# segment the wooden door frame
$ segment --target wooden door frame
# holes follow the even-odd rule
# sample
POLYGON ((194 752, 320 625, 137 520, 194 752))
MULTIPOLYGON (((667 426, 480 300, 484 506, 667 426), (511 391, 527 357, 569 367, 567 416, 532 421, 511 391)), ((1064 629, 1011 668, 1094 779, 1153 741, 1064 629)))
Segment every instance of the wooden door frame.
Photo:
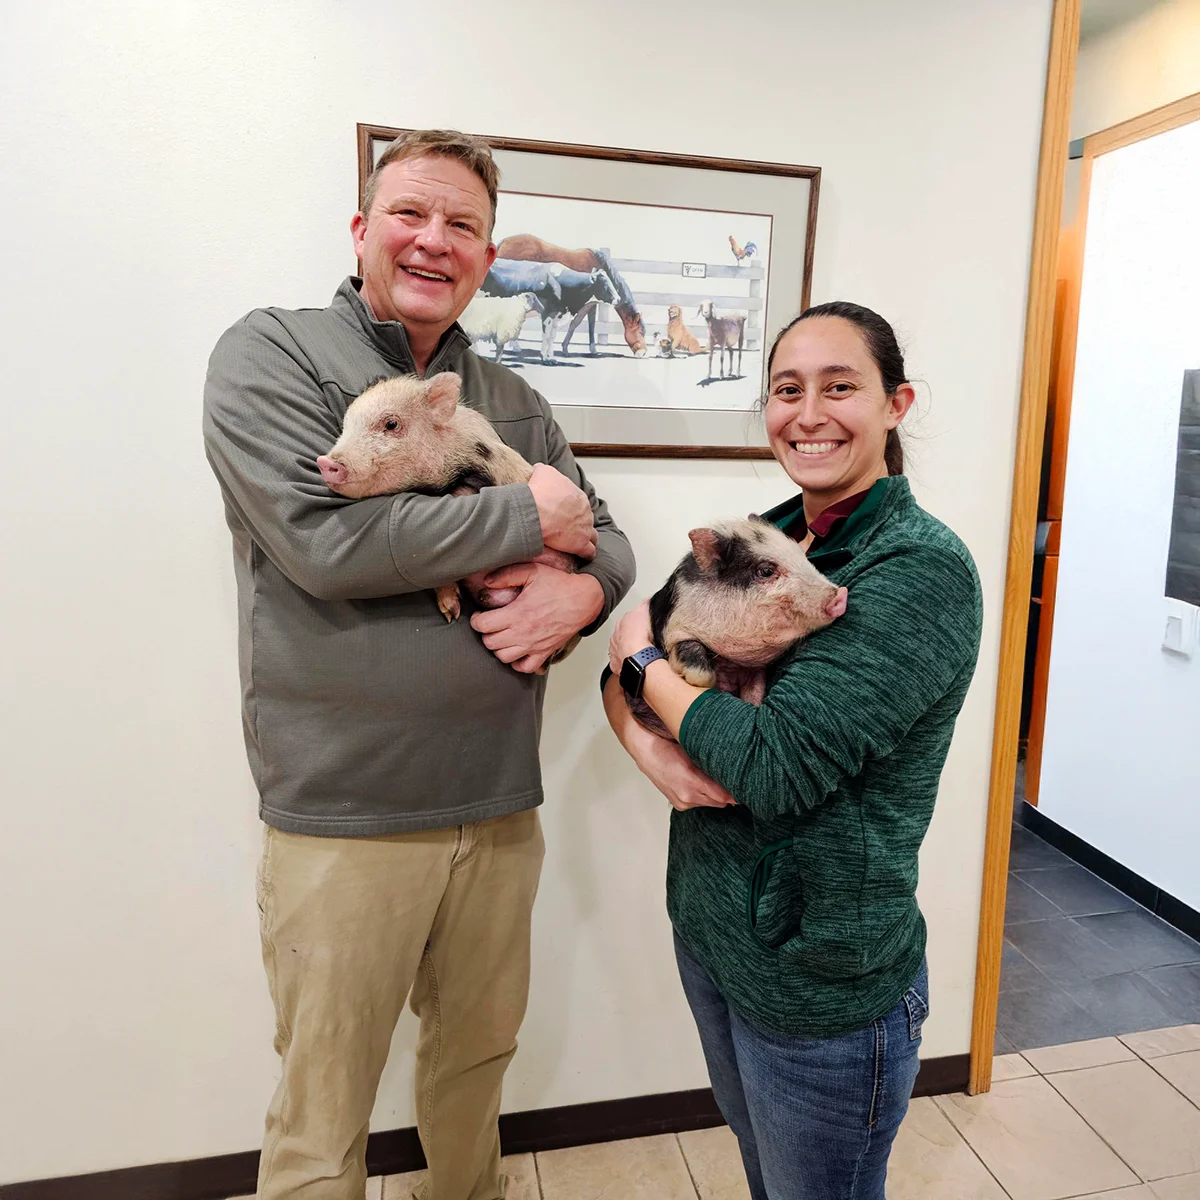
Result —
POLYGON ((970 1094, 990 1089, 999 988, 1008 863, 1027 628, 1055 306, 1057 252, 1069 138, 1069 122, 1078 44, 1081 0, 1054 0, 1052 15, 1037 184, 1003 612, 987 818, 971 1046, 970 1094))
MULTIPOLYGON (((1200 119, 1200 93, 1196 93, 1085 137, 1075 224, 1061 235, 1069 251, 1069 269, 1062 271, 1067 287, 1053 380, 1055 410, 1045 515, 1051 526, 1046 565, 1050 571, 1050 553, 1057 555, 1062 520, 1082 283, 1083 264, 1093 163, 1097 157, 1200 119)), ((1043 587, 1043 605, 1039 626, 1026 764, 1025 798, 1036 804, 1039 798, 1046 697, 1052 644, 1057 560, 1043 587)))
MULTIPOLYGON (((999 991, 1010 836, 1016 768, 1026 632, 1036 530, 1038 497, 1053 344, 1058 248, 1081 0, 1054 0, 1038 179, 1003 615, 987 821, 971 1049, 970 1094, 990 1090, 999 991)), ((1200 92, 1086 137, 1075 230, 1079 268, 1070 280, 1056 371, 1056 460, 1052 465, 1050 491, 1061 499, 1072 395, 1092 165, 1096 157, 1200 119, 1200 92)))

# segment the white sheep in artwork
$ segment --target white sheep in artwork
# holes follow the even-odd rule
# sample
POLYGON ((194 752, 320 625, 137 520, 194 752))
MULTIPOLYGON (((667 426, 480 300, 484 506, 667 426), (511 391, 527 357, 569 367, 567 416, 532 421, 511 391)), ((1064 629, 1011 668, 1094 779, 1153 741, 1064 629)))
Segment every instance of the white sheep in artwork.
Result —
POLYGON ((529 313, 534 312, 541 313, 542 307, 537 298, 530 292, 524 292, 514 296, 496 297, 475 295, 457 322, 472 341, 493 341, 496 347, 494 361, 499 363, 506 343, 517 337, 529 313))

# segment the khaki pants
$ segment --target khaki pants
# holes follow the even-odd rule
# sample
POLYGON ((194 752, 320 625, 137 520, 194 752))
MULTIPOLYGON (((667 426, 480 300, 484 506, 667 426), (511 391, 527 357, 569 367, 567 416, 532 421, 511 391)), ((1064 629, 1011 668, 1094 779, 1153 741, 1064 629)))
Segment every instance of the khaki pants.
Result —
POLYGON ((257 1193, 262 1200, 363 1200, 368 1124, 392 1035, 407 996, 420 1020, 415 1079, 418 1129, 429 1165, 426 1200, 494 1200, 504 1194, 497 1123, 503 1079, 527 1005, 530 954, 530 917, 545 849, 537 812, 532 810, 489 821, 404 835, 351 839, 297 835, 266 828, 258 885, 263 956, 276 1013, 276 1049, 282 1060, 282 1077, 268 1111, 257 1193))

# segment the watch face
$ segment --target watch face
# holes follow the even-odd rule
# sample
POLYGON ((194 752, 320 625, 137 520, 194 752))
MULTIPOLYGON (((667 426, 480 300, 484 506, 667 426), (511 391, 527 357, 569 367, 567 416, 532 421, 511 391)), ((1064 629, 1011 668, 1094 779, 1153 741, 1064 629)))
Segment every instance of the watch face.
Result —
POLYGON ((620 683, 623 690, 631 697, 637 699, 641 697, 644 681, 644 669, 632 656, 625 659, 622 665, 620 675, 620 683))

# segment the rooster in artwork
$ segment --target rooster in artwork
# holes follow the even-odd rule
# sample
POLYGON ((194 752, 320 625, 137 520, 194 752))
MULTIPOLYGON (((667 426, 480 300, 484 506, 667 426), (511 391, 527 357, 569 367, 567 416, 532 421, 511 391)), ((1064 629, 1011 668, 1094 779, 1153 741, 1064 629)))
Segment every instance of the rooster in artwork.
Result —
POLYGON ((757 253, 757 246, 753 241, 746 243, 745 247, 739 246, 733 235, 729 235, 729 245, 736 260, 739 265, 746 259, 757 253))

